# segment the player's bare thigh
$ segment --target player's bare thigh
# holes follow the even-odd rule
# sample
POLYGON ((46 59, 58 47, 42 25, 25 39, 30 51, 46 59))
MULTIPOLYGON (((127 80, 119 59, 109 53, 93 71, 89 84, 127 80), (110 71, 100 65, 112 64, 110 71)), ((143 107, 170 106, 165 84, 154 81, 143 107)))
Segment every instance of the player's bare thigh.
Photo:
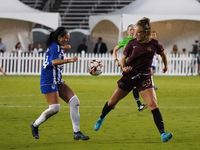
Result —
POLYGON ((69 101, 75 94, 71 88, 66 84, 64 82, 58 86, 58 89, 60 98, 62 98, 67 104, 69 101))
POLYGON ((147 104, 150 110, 153 110, 159 107, 157 105, 157 100, 155 92, 156 91, 152 88, 149 88, 145 89, 146 90, 140 92, 141 95, 144 100, 147 104))
POLYGON ((45 96, 47 101, 49 105, 55 104, 59 104, 59 96, 58 92, 53 92, 51 93, 46 93, 45 96))
POLYGON ((108 102, 108 106, 113 107, 123 98, 130 92, 128 92, 123 90, 118 87, 117 87, 112 96, 108 102))

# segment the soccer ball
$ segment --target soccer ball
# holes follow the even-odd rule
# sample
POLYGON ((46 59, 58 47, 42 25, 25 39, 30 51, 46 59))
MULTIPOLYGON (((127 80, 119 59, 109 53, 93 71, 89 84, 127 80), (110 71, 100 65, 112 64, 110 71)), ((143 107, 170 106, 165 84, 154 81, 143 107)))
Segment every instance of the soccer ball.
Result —
POLYGON ((101 61, 97 60, 91 60, 89 64, 88 71, 92 76, 97 76, 101 74, 102 72, 103 65, 101 61))

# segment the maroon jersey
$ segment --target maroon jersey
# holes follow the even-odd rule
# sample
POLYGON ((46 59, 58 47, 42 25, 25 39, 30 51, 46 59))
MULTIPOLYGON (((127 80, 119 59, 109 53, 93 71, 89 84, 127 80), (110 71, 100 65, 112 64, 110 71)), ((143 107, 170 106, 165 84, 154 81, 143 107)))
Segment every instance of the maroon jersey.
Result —
POLYGON ((135 39, 131 40, 130 40, 128 44, 127 44, 125 49, 123 53, 124 56, 129 59, 126 62, 126 66, 132 66, 133 68, 131 72, 130 72, 131 74, 144 73, 150 73, 150 70, 152 62, 153 57, 155 52, 158 54, 160 54, 164 49, 161 43, 156 40, 152 39, 149 43, 140 43, 135 39))

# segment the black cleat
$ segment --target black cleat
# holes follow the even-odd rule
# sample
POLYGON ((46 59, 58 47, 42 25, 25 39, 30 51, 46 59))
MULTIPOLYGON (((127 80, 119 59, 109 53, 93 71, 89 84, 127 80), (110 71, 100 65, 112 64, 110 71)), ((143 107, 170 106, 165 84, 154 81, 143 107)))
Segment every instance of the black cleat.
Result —
POLYGON ((81 131, 79 131, 75 133, 75 131, 73 137, 75 140, 81 140, 79 139, 83 140, 87 140, 90 139, 89 136, 85 136, 84 133, 83 135, 81 131))
POLYGON ((148 107, 148 105, 146 104, 142 104, 138 107, 138 111, 142 111, 148 107))
POLYGON ((35 139, 39 139, 39 131, 38 127, 34 127, 33 125, 34 123, 33 121, 30 125, 30 126, 32 130, 32 134, 35 139))

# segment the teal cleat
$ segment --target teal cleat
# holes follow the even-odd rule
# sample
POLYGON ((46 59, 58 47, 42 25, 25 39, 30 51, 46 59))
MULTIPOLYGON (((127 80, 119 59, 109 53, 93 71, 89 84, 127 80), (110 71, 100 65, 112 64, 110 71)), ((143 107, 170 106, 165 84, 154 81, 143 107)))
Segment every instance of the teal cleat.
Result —
POLYGON ((173 136, 173 134, 171 133, 167 134, 167 133, 168 132, 164 133, 161 134, 162 142, 168 142, 173 136))
POLYGON ((96 131, 99 130, 103 122, 106 118, 105 116, 103 119, 99 118, 94 127, 95 132, 96 131))

